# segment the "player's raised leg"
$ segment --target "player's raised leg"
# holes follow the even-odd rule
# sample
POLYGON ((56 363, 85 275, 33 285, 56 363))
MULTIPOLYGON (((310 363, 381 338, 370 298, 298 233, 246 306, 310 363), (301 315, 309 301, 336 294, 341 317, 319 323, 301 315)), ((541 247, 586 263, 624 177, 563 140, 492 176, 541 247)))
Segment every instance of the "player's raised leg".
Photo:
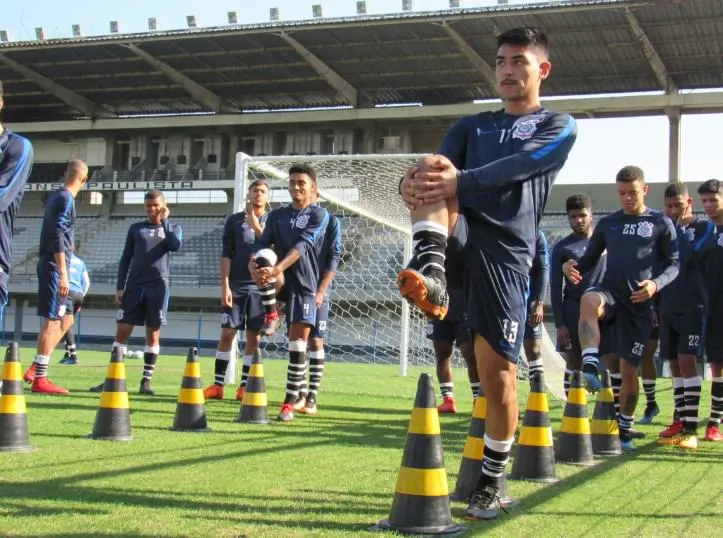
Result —
POLYGON ((592 392, 598 392, 602 387, 598 375, 600 360, 600 348, 601 336, 599 322, 605 317, 606 309, 614 306, 614 302, 610 296, 602 290, 594 289, 583 294, 580 303, 580 315, 578 331, 582 356, 582 365, 584 378, 587 389, 592 392))
MULTIPOLYGON (((268 277, 264 284, 259 285, 259 290, 264 311, 264 325, 261 330, 261 334, 268 337, 273 336, 276 332, 280 324, 280 320, 277 305, 276 297, 278 289, 277 284, 278 276, 268 277)), ((277 261, 277 257, 274 251, 270 249, 261 249, 256 253, 255 258, 259 268, 271 268, 275 266, 277 261)))

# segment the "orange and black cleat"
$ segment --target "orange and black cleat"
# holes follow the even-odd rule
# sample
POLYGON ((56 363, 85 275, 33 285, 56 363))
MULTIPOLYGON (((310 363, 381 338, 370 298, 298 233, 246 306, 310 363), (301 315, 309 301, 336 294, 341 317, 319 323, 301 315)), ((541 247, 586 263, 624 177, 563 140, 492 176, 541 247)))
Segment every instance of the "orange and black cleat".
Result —
POLYGON ((421 273, 411 268, 405 268, 399 274, 396 282, 402 296, 420 309, 428 318, 443 320, 448 312, 449 298, 445 285, 439 280, 421 273))

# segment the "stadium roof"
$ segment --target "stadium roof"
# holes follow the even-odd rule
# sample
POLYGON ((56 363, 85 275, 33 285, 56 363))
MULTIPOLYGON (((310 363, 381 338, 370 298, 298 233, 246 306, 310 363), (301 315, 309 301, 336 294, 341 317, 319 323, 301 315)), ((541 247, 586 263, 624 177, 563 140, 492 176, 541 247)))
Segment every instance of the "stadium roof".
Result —
POLYGON ((554 73, 543 89, 548 96, 660 91, 673 94, 686 89, 723 88, 723 2, 719 0, 597 0, 589 1, 565 1, 355 17, 104 36, 0 43, 0 79, 5 84, 6 123, 145 115, 207 113, 236 114, 245 111, 341 106, 367 107, 415 102, 430 105, 448 105, 494 98, 493 77, 496 33, 512 26, 537 25, 549 33, 553 49, 554 73))

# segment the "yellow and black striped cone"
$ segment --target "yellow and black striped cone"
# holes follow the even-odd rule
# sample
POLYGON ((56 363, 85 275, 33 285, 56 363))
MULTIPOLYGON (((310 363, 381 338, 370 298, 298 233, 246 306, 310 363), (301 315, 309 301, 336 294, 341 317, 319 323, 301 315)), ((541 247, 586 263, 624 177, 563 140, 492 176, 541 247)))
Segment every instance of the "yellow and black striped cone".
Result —
POLYGON ((29 442, 28 424, 25 399, 23 393, 23 374, 19 356, 17 343, 12 342, 7 346, 2 378, 2 389, 0 397, 0 451, 26 452, 36 450, 29 442))
POLYGON ((198 350, 192 346, 188 351, 180 390, 178 398, 172 430, 202 432, 208 431, 205 403, 200 367, 198 359, 198 350))
POLYGON ((111 354, 111 359, 100 397, 100 404, 97 412, 93 430, 89 437, 97 440, 128 441, 132 439, 129 402, 126 384, 126 375, 123 354, 120 347, 115 347, 111 354))
POLYGON ((594 465, 590 423, 588 415, 588 408, 585 388, 583 386, 583 373, 578 370, 573 375, 556 445, 555 456, 557 462, 579 465, 594 465))
MULTIPOLYGON (((453 501, 467 503, 476 486, 481 472, 484 447, 484 439, 487 409, 487 401, 481 389, 475 401, 472 417, 467 439, 463 450, 463 454, 457 479, 455 490, 449 498, 453 501)), ((506 478, 504 474, 499 478, 499 490, 500 502, 504 507, 515 503, 509 496, 506 478)))
POLYGON ((619 436, 619 429, 614 402, 614 396, 611 383, 610 373, 607 369, 603 375, 603 388, 597 393, 597 397, 591 421, 591 437, 593 453, 595 455, 610 456, 621 455, 622 451, 619 436))
POLYGON ((264 375, 264 369, 260 353, 258 352, 254 354, 251 364, 246 387, 240 409, 239 415, 234 422, 257 424, 269 424, 267 395, 266 393, 264 375))
POLYGON ((431 375, 422 373, 419 380, 416 397, 409 425, 403 457, 389 518, 381 521, 379 527, 386 530, 393 530, 403 534, 439 535, 457 533, 463 528, 454 523, 451 515, 447 476, 444 464, 440 426, 431 375))
POLYGON ((528 397, 526 410, 509 479, 550 483, 559 481, 556 475, 552 430, 550 424, 548 396, 545 390, 544 375, 538 374, 530 379, 531 389, 528 397))

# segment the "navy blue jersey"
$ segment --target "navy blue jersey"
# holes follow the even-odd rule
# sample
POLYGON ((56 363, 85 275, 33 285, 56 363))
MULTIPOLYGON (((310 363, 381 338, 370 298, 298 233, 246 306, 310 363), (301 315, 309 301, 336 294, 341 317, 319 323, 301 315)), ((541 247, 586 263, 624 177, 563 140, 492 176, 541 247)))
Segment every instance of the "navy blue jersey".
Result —
POLYGON ((336 216, 330 215, 329 221, 326 230, 323 241, 319 250, 319 261, 320 275, 322 278, 326 271, 336 273, 342 254, 342 242, 341 225, 339 220, 336 216))
POLYGON ((606 266, 606 254, 601 255, 596 265, 590 270, 585 272, 582 282, 576 285, 563 277, 562 266, 571 259, 578 261, 582 258, 591 239, 572 233, 561 240, 553 247, 551 257, 551 268, 550 285, 551 303, 556 327, 565 326, 563 302, 570 301, 579 302, 585 290, 602 282, 606 266))
POLYGON ((696 262, 696 256, 706 245, 715 234, 715 226, 710 220, 696 219, 687 227, 676 227, 676 231, 680 260, 680 269, 677 278, 661 291, 660 312, 665 313, 690 313, 695 312, 705 305, 701 265, 696 262))
POLYGON ((50 194, 46 202, 40 238, 39 253, 42 258, 48 258, 52 261, 55 253, 64 253, 67 267, 70 266, 74 242, 74 230, 76 217, 73 194, 64 187, 50 194))
POLYGON ((702 279, 704 287, 704 299, 706 299, 706 306, 707 310, 710 315, 723 316, 723 270, 720 269, 723 265, 723 225, 717 225, 713 233, 700 250, 700 255, 702 259, 699 261, 702 272, 702 279))
MULTIPOLYGON (((230 259, 231 263, 229 279, 229 286, 232 292, 240 291, 256 285, 251 278, 248 268, 250 258, 253 253, 253 247, 256 240, 256 235, 254 231, 246 222, 246 212, 242 211, 231 215, 227 218, 224 227, 222 239, 222 257, 230 259)), ((270 213, 264 213, 259 219, 260 224, 264 226, 270 213)))
POLYGON ((117 290, 122 290, 132 286, 168 278, 170 270, 170 252, 177 252, 182 247, 182 230, 180 226, 168 220, 164 220, 158 225, 151 224, 147 220, 132 224, 129 228, 124 249, 119 263, 117 283, 117 290))
MULTIPOLYGON (((601 284, 613 293, 616 299, 631 305, 630 294, 639 290, 639 282, 646 280, 654 280, 658 293, 678 275, 679 267, 679 255, 675 229, 671 220, 659 211, 648 208, 642 213, 637 215, 629 215, 620 210, 601 218, 594 231, 585 254, 579 261, 578 268, 583 275, 594 268, 603 252, 607 249, 606 273, 601 284), (660 271, 657 275, 654 270, 659 267, 660 271)), ((653 308, 653 301, 651 300, 635 307, 653 308)))
POLYGON ((320 278, 320 271, 318 255, 319 244, 323 241, 324 235, 329 221, 329 214, 326 209, 316 205, 311 205, 301 210, 295 209, 292 204, 270 211, 263 233, 254 246, 254 253, 263 248, 273 248, 280 262, 293 248, 299 251, 300 259, 285 271, 285 284, 291 293, 315 295, 317 291, 320 278))
POLYGON ((549 275, 550 271, 548 245, 547 239, 544 233, 540 230, 538 230, 535 248, 535 256, 533 260, 533 264, 529 274, 530 279, 529 286, 529 294, 528 301, 535 302, 543 301, 549 282, 549 275))
POLYGON ((20 208, 24 192, 33 164, 33 149, 31 144, 27 139, 8 130, 0 131, 0 269, 2 274, 0 280, 6 280, 11 268, 13 228, 15 218, 20 208))
POLYGON ((503 111, 482 113, 461 118, 449 130, 437 152, 449 158, 459 171, 458 196, 461 211, 475 232, 469 235, 475 245, 496 261, 526 275, 532 267, 538 226, 554 181, 565 162, 576 138, 577 129, 575 121, 571 116, 542 109, 526 116, 514 116, 503 111))

